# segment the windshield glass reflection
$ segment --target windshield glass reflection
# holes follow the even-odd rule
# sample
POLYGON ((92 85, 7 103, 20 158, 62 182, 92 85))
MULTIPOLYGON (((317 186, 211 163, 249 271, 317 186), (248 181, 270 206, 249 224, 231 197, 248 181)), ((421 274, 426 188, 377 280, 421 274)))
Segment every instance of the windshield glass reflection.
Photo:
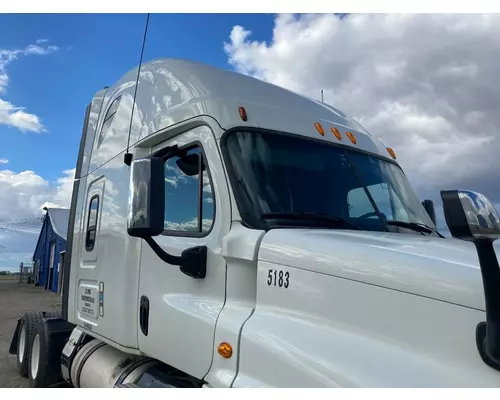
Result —
POLYGON ((229 135, 226 145, 230 164, 235 180, 235 189, 245 221, 251 225, 264 226, 296 225, 337 227, 344 229, 360 229, 374 231, 401 231, 418 234, 423 233, 385 224, 388 220, 406 223, 423 224, 435 229, 434 224, 418 199, 401 169, 391 162, 362 153, 349 150, 323 142, 290 135, 256 132, 237 132, 229 135), (334 217, 337 222, 318 217, 334 217), (269 214, 277 217, 273 219, 265 218, 269 214))

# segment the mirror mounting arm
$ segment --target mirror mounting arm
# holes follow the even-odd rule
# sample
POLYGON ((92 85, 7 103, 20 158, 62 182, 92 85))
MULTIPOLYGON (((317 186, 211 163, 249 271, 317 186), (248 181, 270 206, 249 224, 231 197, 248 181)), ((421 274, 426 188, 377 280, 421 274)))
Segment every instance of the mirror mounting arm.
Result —
POLYGON ((156 243, 152 237, 143 238, 159 258, 163 261, 169 264, 179 266, 181 271, 185 274, 196 279, 204 279, 206 276, 207 246, 199 246, 187 249, 182 252, 181 256, 174 256, 166 252, 156 243))
POLYGON ((474 241, 477 251, 481 268, 482 279, 485 296, 486 316, 487 321, 479 324, 476 330, 476 338, 479 352, 484 362, 493 368, 500 370, 500 297, 498 293, 498 288, 500 288, 500 268, 493 245, 493 240, 483 240, 474 241))
POLYGON ((182 156, 185 152, 179 150, 178 145, 171 145, 173 146, 168 146, 159 150, 155 153, 154 153, 147 157, 154 157, 163 159, 164 158, 172 156, 182 156))

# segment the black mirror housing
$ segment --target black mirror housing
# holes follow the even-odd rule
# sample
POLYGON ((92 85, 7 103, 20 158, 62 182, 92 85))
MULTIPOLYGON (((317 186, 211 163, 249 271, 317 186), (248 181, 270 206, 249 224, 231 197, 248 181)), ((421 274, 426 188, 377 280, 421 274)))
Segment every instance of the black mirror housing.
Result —
POLYGON ((458 239, 469 241, 488 240, 492 241, 500 238, 500 218, 497 211, 489 199, 483 195, 472 191, 454 190, 441 191, 441 195, 443 202, 444 213, 446 222, 452 236, 458 239))
POLYGON ((160 158, 152 157, 150 158, 138 159, 132 162, 130 173, 130 180, 128 226, 127 225, 128 234, 133 237, 146 238, 157 236, 163 232, 164 228, 164 212, 165 190, 164 161, 160 158))

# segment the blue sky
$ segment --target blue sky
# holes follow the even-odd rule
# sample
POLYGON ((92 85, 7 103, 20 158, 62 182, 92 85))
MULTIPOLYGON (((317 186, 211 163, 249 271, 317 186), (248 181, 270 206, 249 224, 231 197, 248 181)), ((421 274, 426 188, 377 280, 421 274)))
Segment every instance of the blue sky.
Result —
MULTIPOLYGON (((82 15, 4 15, 0 16, 0 49, 20 49, 41 39, 46 39, 60 50, 45 56, 33 55, 19 58, 8 66, 9 84, 4 99, 17 106, 25 107, 25 111, 39 116, 47 130, 44 134, 21 133, 15 129, 0 124, 0 135, 1 139, 0 156, 9 160, 9 168, 16 171, 33 170, 48 180, 53 180, 60 176, 62 170, 73 168, 75 165, 85 108, 96 91, 107 85, 111 85, 126 72, 138 64, 144 29, 146 14, 96 15, 92 14, 82 15), (49 163, 46 156, 47 151, 52 153, 49 163)), ((185 15, 155 14, 150 17, 144 60, 162 57, 192 58, 220 67, 229 68, 222 44, 228 40, 232 27, 237 24, 251 27, 257 40, 268 40, 272 31, 274 15, 185 15)))

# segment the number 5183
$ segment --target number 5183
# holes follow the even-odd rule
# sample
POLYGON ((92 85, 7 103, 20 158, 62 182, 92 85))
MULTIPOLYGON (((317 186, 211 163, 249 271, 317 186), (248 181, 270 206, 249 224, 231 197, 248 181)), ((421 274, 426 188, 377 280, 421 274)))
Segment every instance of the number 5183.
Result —
POLYGON ((281 270, 277 270, 269 269, 268 272, 267 284, 270 286, 277 286, 287 288, 289 287, 289 279, 290 275, 288 271, 286 272, 285 272, 281 270))

